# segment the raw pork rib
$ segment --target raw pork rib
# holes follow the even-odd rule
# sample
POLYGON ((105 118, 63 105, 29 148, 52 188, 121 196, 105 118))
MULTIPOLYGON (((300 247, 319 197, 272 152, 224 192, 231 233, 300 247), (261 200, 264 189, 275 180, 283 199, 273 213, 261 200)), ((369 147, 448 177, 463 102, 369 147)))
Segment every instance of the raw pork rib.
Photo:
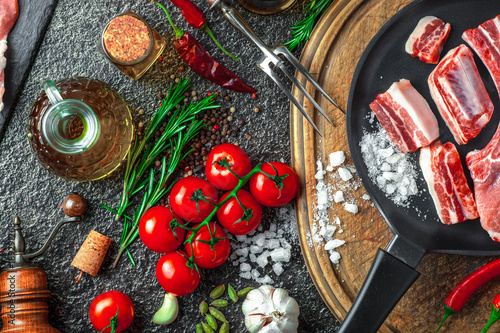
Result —
POLYGON ((482 227, 486 230, 494 241, 500 242, 500 221, 499 217, 500 211, 500 125, 491 141, 481 150, 476 150, 469 153, 466 158, 466 162, 474 182, 474 189, 476 200, 478 210, 482 227))
POLYGON ((462 34, 462 38, 471 46, 481 59, 489 71, 495 83, 495 84, 500 95, 500 15, 495 18, 485 22, 475 29, 471 29, 467 30, 462 34))
POLYGON ((5 91, 4 82, 4 71, 6 64, 6 59, 4 55, 7 48, 7 36, 9 32, 12 28, 18 17, 19 13, 17 0, 0 0, 0 111, 2 111, 4 106, 3 99, 3 95, 5 91))
POLYGON ((440 113, 453 135, 458 144, 462 145, 467 143, 471 139, 477 136, 481 130, 488 122, 492 115, 494 107, 491 100, 479 75, 477 68, 473 59, 473 55, 469 48, 462 44, 448 52, 429 76, 428 82, 432 98, 437 106, 440 113))
POLYGON ((451 29, 450 23, 445 23, 439 18, 432 16, 426 16, 421 19, 412 33, 406 43, 405 50, 407 53, 414 57, 418 57, 421 61, 433 64, 437 64, 443 47, 447 40, 451 29))
POLYGON ((420 152, 420 165, 439 216, 442 222, 449 225, 458 223, 470 219, 475 219, 479 217, 475 201, 467 182, 458 152, 453 143, 448 142, 443 145, 440 141, 436 141, 429 146, 422 148, 420 152))
POLYGON ((384 94, 379 94, 375 100, 369 105, 388 134, 391 140, 402 153, 412 152, 423 146, 429 145, 433 141, 439 136, 439 129, 437 120, 426 101, 411 84, 409 80, 402 79, 398 82, 393 83, 389 89, 384 94))

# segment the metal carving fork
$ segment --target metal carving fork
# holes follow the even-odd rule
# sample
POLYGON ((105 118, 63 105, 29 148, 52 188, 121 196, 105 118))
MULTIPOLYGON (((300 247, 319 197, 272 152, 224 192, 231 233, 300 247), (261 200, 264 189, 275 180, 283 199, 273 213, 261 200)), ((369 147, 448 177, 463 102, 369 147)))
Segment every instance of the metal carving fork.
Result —
POLYGON ((229 6, 222 0, 207 0, 211 5, 210 9, 218 6, 223 13, 226 20, 228 21, 249 39, 263 52, 263 56, 257 66, 264 71, 280 88, 321 136, 321 133, 313 121, 299 102, 292 94, 274 70, 270 67, 270 63, 274 64, 275 68, 279 68, 299 89, 311 102, 318 111, 334 126, 335 126, 326 114, 314 99, 293 75, 288 70, 285 65, 283 60, 278 56, 281 55, 289 62, 324 96, 341 111, 345 113, 313 78, 303 66, 283 44, 280 44, 276 47, 272 48, 266 45, 255 33, 237 10, 229 6))

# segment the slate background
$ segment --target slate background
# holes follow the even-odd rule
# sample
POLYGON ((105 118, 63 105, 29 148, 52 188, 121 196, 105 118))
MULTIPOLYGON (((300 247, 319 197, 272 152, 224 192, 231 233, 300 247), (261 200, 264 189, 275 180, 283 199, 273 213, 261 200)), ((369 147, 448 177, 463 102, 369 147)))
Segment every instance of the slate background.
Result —
MULTIPOLYGON (((112 260, 117 251, 117 243, 113 243, 97 277, 85 275, 79 284, 73 283, 78 271, 69 264, 91 229, 106 234, 114 240, 119 239, 121 228, 107 211, 99 207, 98 203, 114 204, 119 200, 123 170, 116 172, 109 178, 95 182, 79 183, 58 179, 40 166, 30 149, 26 137, 26 121, 30 106, 41 89, 43 82, 48 79, 57 80, 68 77, 83 76, 99 79, 109 84, 121 94, 130 106, 135 118, 139 108, 143 108, 149 116, 155 112, 159 103, 158 92, 166 92, 173 82, 169 77, 182 62, 176 57, 167 57, 173 52, 172 33, 162 11, 147 0, 90 0, 84 1, 60 0, 0 146, 0 248, 5 249, 0 255, 0 267, 8 267, 12 261, 11 248, 12 222, 16 214, 22 219, 29 252, 37 251, 63 213, 59 207, 67 194, 73 191, 81 193, 87 200, 89 206, 84 222, 77 226, 65 226, 44 255, 33 262, 45 269, 48 277, 48 285, 53 297, 49 304, 51 324, 63 332, 94 332, 88 317, 88 309, 92 300, 102 292, 114 289, 127 293, 133 301, 136 309, 136 318, 129 332, 194 332, 195 325, 202 320, 197 310, 198 304, 207 297, 211 289, 221 283, 230 283, 237 289, 258 283, 239 278, 239 268, 227 263, 216 269, 203 271, 201 284, 193 294, 179 298, 180 315, 174 323, 166 327, 156 326, 151 323, 152 316, 162 303, 163 291, 156 280, 153 268, 161 255, 146 250, 139 240, 130 247, 138 264, 135 268, 124 257, 116 270, 111 268, 112 260), (131 10, 143 16, 158 32, 171 39, 162 63, 157 63, 140 81, 133 81, 123 75, 96 51, 96 46, 106 22, 115 15, 126 10, 131 10)), ((275 160, 290 163, 289 103, 286 97, 255 65, 260 56, 259 52, 216 11, 207 13, 208 23, 222 44, 242 58, 238 64, 223 55, 204 33, 192 30, 182 18, 179 11, 167 3, 175 23, 195 36, 217 58, 258 90, 258 98, 254 100, 250 95, 231 93, 232 101, 224 105, 237 107, 233 118, 246 121, 238 136, 231 137, 230 142, 239 142, 254 163, 275 160), (260 108, 261 112, 253 113, 254 106, 260 108), (253 137, 247 141, 245 134, 249 134, 253 137)), ((339 325, 321 299, 309 276, 301 253, 295 228, 287 228, 287 240, 293 244, 292 261, 285 265, 285 272, 277 278, 268 265, 265 272, 276 281, 274 285, 287 289, 301 307, 299 332, 334 332, 339 325)), ((303 17, 304 1, 299 1, 289 12, 273 17, 257 17, 238 7, 244 17, 265 42, 271 45, 288 40, 291 36, 288 28, 303 17)), ((282 209, 264 209, 263 230, 272 223, 295 226, 293 206, 289 205, 282 209)), ((240 303, 224 310, 234 332, 245 332, 240 303)), ((186 70, 180 77, 190 77, 193 89, 203 91, 218 91, 219 87, 186 70)), ((199 0, 194 1, 206 12, 209 5, 199 0)))

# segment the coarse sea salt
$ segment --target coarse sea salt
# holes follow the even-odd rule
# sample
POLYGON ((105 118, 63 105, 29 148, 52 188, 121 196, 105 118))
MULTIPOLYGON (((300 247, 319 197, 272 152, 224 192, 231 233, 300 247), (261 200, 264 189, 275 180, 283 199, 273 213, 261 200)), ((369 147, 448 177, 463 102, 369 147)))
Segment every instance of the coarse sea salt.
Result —
POLYGON ((418 194, 417 181, 418 174, 416 169, 415 154, 404 154, 398 151, 381 125, 377 123, 375 131, 369 133, 365 132, 360 142, 360 146, 363 159, 368 171, 368 175, 372 181, 382 191, 396 204, 400 206, 408 207, 410 198, 418 194))

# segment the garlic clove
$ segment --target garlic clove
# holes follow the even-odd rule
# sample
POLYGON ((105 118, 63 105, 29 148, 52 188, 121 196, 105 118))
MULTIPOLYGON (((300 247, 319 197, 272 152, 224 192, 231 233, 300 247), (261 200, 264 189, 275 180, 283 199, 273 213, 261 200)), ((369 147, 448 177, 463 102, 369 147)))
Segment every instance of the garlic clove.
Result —
POLYGON ((178 302, 177 297, 171 294, 165 293, 164 301, 161 307, 154 315, 152 320, 154 324, 161 325, 167 325, 173 322, 177 318, 179 310, 178 302))
POLYGON ((252 314, 245 317, 245 325, 250 333, 255 333, 259 332, 266 321, 266 316, 265 316, 261 314, 252 314))

